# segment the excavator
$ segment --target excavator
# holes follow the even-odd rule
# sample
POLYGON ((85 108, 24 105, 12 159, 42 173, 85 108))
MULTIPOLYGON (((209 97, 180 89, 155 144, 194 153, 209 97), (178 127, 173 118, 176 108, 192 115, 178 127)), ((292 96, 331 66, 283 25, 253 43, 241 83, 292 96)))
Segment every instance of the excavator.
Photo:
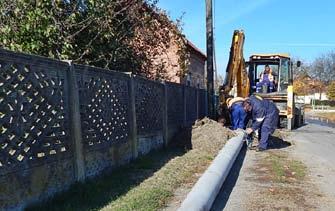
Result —
MULTIPOLYGON (((293 90, 293 64, 288 54, 279 53, 267 54, 254 54, 249 57, 249 61, 245 61, 243 54, 243 48, 245 37, 243 30, 235 30, 233 36, 229 59, 226 72, 224 83, 219 89, 219 115, 225 119, 228 124, 229 122, 229 114, 226 102, 228 97, 240 97, 245 98, 253 94, 257 95, 263 98, 273 101, 276 105, 280 112, 280 124, 284 123, 289 130, 302 125, 304 120, 303 109, 296 107, 293 90), (265 66, 270 66, 274 80, 274 89, 269 93, 267 88, 259 90, 256 85, 260 80, 261 75, 265 68, 265 66)), ((300 66, 300 62, 298 61, 296 66, 300 66)))

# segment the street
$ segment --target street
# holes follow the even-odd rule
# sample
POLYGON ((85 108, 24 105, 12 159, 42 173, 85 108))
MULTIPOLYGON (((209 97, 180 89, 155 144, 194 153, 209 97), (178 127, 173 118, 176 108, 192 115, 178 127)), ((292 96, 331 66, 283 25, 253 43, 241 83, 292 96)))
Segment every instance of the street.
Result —
POLYGON ((243 148, 231 172, 221 190, 212 207, 212 210, 333 210, 335 204, 335 129, 330 127, 310 123, 307 121, 306 125, 298 129, 291 132, 283 132, 283 143, 293 143, 289 144, 262 152, 248 151, 243 148))
POLYGON ((293 133, 292 139, 296 144, 296 149, 293 155, 302 160, 308 167, 311 173, 311 178, 318 186, 324 194, 334 201, 335 199, 335 129, 330 127, 320 126, 315 124, 311 124, 299 129, 293 133))

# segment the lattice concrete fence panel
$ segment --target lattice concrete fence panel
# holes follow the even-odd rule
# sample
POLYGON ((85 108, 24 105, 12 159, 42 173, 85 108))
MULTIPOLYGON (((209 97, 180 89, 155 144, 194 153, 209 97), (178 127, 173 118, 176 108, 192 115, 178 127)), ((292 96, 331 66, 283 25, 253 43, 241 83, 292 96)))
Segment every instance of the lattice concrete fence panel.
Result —
POLYGON ((206 115, 207 117, 207 109, 206 105, 207 97, 206 90, 202 89, 199 89, 198 92, 198 119, 201 119, 205 117, 206 115))
POLYGON ((185 118, 184 120, 186 109, 185 111, 184 100, 184 86, 180 84, 172 83, 166 83, 167 89, 167 124, 168 129, 167 133, 168 139, 171 139, 185 124, 185 118))
POLYGON ((166 85, 168 89, 168 103, 167 101, 168 107, 168 123, 169 127, 172 126, 177 125, 184 121, 184 86, 180 84, 172 83, 167 83, 166 85))
POLYGON ((197 89, 196 89, 189 87, 185 87, 186 107, 186 124, 188 125, 192 125, 195 120, 196 120, 198 116, 197 109, 198 105, 197 96, 197 89))
POLYGON ((139 77, 135 77, 134 83, 135 85, 135 96, 136 116, 136 120, 138 136, 138 150, 139 154, 144 154, 148 153, 152 148, 156 149, 162 147, 164 142, 163 126, 164 96, 164 85, 161 83, 153 81, 149 81, 146 79, 139 77))
POLYGON ((38 57, 12 53, 0 50, 0 55, 0 205, 0 209, 17 208, 23 207, 25 202, 35 200, 40 197, 42 192, 45 195, 49 195, 66 187, 74 181, 73 146, 69 138, 69 109, 67 89, 68 89, 67 73, 68 65, 65 63, 38 57))
POLYGON ((82 134, 82 141, 84 146, 85 158, 85 174, 87 178, 98 174, 105 169, 112 167, 120 162, 126 163, 131 159, 132 153, 129 138, 130 128, 130 96, 129 89, 130 77, 126 74, 85 66, 75 66, 77 80, 79 91, 80 110, 82 134))
POLYGON ((154 149, 163 147, 180 128, 195 121, 199 117, 204 116, 205 102, 204 91, 178 84, 154 82, 143 78, 118 72, 53 60, 41 57, 12 52, 0 49, 0 210, 13 209, 22 209, 28 204, 41 200, 67 188, 76 181, 81 181, 128 162, 140 155, 145 154, 154 149))

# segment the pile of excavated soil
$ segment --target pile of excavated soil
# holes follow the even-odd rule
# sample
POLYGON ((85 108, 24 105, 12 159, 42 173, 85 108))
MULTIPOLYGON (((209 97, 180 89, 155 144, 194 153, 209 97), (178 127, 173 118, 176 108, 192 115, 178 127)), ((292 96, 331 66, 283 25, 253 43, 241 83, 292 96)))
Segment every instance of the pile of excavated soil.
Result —
POLYGON ((228 140, 236 135, 233 131, 228 128, 224 127, 219 123, 215 121, 208 118, 204 118, 204 119, 197 121, 192 128, 192 147, 195 149, 199 149, 197 148, 211 152, 214 150, 216 151, 221 149, 228 140))
POLYGON ((208 118, 204 118, 200 120, 197 120, 193 126, 188 128, 184 128, 174 139, 174 144, 184 146, 188 149, 196 149, 203 150, 207 152, 216 154, 224 145, 230 138, 236 135, 233 131, 217 122, 208 118))

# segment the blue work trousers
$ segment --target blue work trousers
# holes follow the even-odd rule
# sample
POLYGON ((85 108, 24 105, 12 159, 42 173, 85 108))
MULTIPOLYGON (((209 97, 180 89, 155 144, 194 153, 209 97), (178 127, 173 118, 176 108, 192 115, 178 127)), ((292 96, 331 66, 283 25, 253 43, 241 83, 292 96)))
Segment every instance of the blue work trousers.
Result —
POLYGON ((274 91, 274 86, 273 82, 267 81, 263 81, 261 82, 257 82, 256 85, 256 92, 258 93, 262 93, 262 87, 263 85, 267 85, 267 93, 270 93, 274 91))
POLYGON ((244 129, 245 129, 246 125, 247 118, 247 114, 244 110, 242 104, 243 103, 236 103, 232 105, 231 111, 232 129, 235 130, 239 128, 244 129))
POLYGON ((278 110, 276 110, 271 114, 265 117, 264 121, 261 126, 258 133, 259 137, 259 148, 266 149, 267 149, 268 145, 268 141, 269 137, 275 130, 277 128, 279 115, 278 110))

